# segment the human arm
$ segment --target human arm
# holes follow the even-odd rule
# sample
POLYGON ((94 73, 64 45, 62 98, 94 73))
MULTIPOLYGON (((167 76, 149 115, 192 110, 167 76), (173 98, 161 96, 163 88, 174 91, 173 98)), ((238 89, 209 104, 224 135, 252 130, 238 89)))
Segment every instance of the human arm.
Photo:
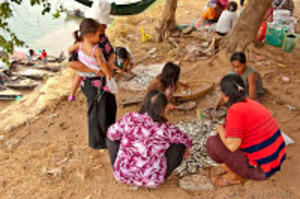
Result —
POLYGON ((192 147, 192 141, 187 134, 178 129, 177 127, 171 124, 168 124, 167 127, 166 131, 167 131, 169 139, 171 143, 180 144, 184 144, 186 147, 188 149, 192 147))
POLYGON ((257 74, 255 73, 251 73, 253 74, 249 75, 248 79, 249 87, 249 97, 252 99, 256 99, 256 82, 257 74))
POLYGON ((107 136, 110 140, 114 141, 118 141, 122 139, 125 128, 127 124, 130 119, 130 114, 128 114, 126 115, 116 123, 109 127, 109 128, 107 132, 107 136))
POLYGON ((189 85, 181 82, 178 82, 177 84, 185 88, 189 88, 189 85))
POLYGON ((224 101, 223 97, 221 96, 217 102, 216 106, 215 107, 216 111, 224 101))
POLYGON ((101 71, 99 70, 94 70, 89 68, 79 61, 72 61, 68 63, 68 67, 69 67, 77 71, 84 72, 93 72, 97 74, 97 75, 101 75, 101 71))
POLYGON ((101 68, 101 69, 109 80, 111 79, 112 75, 109 69, 109 66, 104 62, 101 50, 98 48, 96 48, 95 51, 95 56, 98 63, 101 68))
POLYGON ((224 125, 219 125, 216 130, 219 135, 220 138, 224 145, 232 152, 233 152, 240 148, 240 147, 242 140, 241 138, 235 138, 227 137, 226 139, 226 127, 225 129, 224 125))
POLYGON ((79 49, 79 44, 77 41, 75 44, 68 49, 68 52, 69 55, 70 57, 71 53, 79 49))

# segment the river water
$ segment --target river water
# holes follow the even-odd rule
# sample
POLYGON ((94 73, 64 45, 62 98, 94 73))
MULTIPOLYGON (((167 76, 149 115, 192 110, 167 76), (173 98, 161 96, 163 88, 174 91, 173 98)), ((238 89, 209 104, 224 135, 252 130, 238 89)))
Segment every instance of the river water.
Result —
POLYGON ((72 34, 79 26, 80 19, 73 18, 67 17, 66 13, 61 13, 61 15, 58 19, 54 19, 52 15, 61 5, 71 10, 78 8, 85 11, 88 8, 72 0, 50 0, 52 7, 51 13, 47 13, 43 16, 41 12, 43 7, 41 5, 31 6, 28 0, 23 0, 24 2, 20 5, 12 3, 11 4, 13 11, 13 17, 9 21, 9 26, 13 32, 15 32, 18 38, 25 42, 29 47, 37 51, 40 49, 46 49, 49 54, 54 55, 58 55, 62 51, 66 52, 68 48, 74 41, 72 34))

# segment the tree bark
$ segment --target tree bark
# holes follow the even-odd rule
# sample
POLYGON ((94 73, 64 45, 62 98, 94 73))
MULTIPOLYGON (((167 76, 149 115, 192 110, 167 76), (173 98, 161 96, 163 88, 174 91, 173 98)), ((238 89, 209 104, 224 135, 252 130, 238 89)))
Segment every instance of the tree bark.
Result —
POLYGON ((156 41, 159 43, 165 41, 168 37, 171 31, 175 30, 176 28, 176 14, 177 4, 177 0, 166 0, 161 18, 160 22, 159 20, 159 25, 156 29, 157 33, 156 37, 156 41))
POLYGON ((273 0, 250 0, 248 4, 242 13, 240 17, 234 27, 232 31, 226 36, 224 38, 221 45, 224 48, 228 48, 226 49, 230 52, 237 51, 245 51, 248 45, 256 41, 257 35, 258 30, 263 20, 266 13, 271 6, 273 0))

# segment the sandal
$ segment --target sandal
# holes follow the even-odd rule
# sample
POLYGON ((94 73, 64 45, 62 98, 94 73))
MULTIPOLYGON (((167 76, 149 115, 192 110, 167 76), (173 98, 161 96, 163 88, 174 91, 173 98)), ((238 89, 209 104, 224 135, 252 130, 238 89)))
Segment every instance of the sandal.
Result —
POLYGON ((68 99, 68 101, 74 101, 75 100, 75 96, 69 96, 68 99))
POLYGON ((228 181, 228 180, 221 176, 217 176, 212 178, 212 184, 213 182, 214 186, 219 187, 221 187, 233 185, 237 185, 242 183, 242 181, 238 180, 237 180, 233 182, 228 181), (216 181, 222 182, 224 184, 216 184, 216 181))

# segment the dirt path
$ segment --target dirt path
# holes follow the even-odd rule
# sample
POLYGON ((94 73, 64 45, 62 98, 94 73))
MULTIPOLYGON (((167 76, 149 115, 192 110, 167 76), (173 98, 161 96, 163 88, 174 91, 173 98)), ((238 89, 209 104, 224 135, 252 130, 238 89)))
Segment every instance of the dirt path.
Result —
MULTIPOLYGON (((137 190, 130 190, 130 187, 118 182, 114 178, 107 154, 92 150, 87 147, 87 128, 86 105, 84 96, 79 91, 76 101, 71 103, 63 101, 56 106, 43 112, 38 120, 32 123, 28 123, 9 133, 4 134, 4 138, 0 143, 0 198, 72 198, 76 199, 113 198, 145 198, 160 199, 183 198, 187 199, 226 198, 300 198, 300 148, 298 143, 287 147, 288 156, 280 172, 268 180, 261 182, 247 181, 242 185, 216 189, 210 192, 187 192, 179 187, 179 178, 176 177, 168 181, 158 189, 149 189, 141 188, 137 190)), ((265 47, 259 51, 267 57, 263 62, 248 62, 261 72, 265 86, 269 91, 266 97, 266 107, 272 112, 279 124, 280 128, 300 144, 300 88, 300 47, 292 54, 283 54, 278 48, 265 47), (291 79, 291 83, 283 83, 281 79, 285 75, 291 79), (296 112, 288 110, 287 105, 291 105, 297 108, 296 112), (287 69, 278 67, 278 63, 287 64, 287 69)), ((216 59, 191 62, 182 61, 182 80, 186 81, 202 79, 216 82, 231 69, 228 60, 229 54, 220 54, 216 59)), ((198 107, 204 107, 215 103, 218 94, 217 90, 196 102, 198 107)), ((195 117, 195 111, 184 114, 176 112, 167 117, 172 122, 184 119, 191 119, 195 117)), ((180 45, 184 46, 192 42, 200 42, 196 33, 191 36, 180 39, 180 45)), ((118 108, 118 119, 128 112, 136 111, 139 107, 118 108)), ((161 57, 147 59, 145 63, 154 63, 167 61, 161 57)), ((179 19, 184 23, 188 15, 181 5, 179 11, 183 17, 179 19)), ((118 94, 118 100, 135 94, 123 91, 118 94)), ((296 14, 300 19, 300 0, 296 0, 296 14)), ((192 10, 193 6, 193 0, 187 0, 185 5, 192 10)), ((197 16, 197 11, 190 11, 189 16, 197 16)), ((146 44, 148 49, 154 44, 146 44)))

